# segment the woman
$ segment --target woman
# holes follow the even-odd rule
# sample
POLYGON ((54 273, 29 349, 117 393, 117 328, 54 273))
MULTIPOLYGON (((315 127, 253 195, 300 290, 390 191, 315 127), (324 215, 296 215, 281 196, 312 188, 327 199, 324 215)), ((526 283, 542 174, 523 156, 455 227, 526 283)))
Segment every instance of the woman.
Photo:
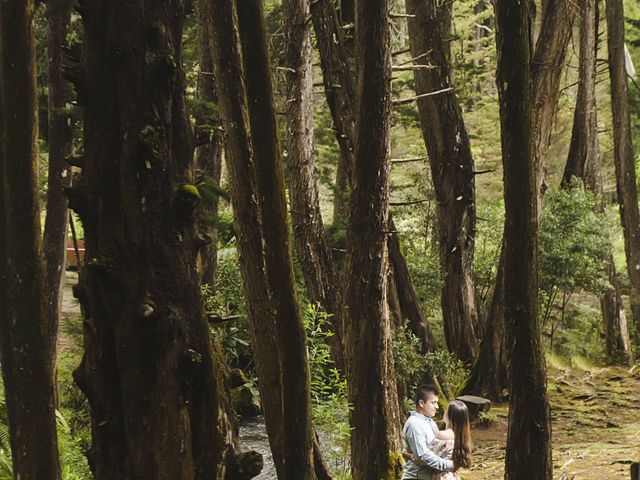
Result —
MULTIPOLYGON (((460 480, 460 476, 456 471, 460 468, 470 468, 472 460, 472 443, 470 429, 468 407, 462 402, 454 399, 449 405, 444 415, 444 421, 447 429, 435 433, 436 438, 427 445, 435 454, 443 458, 449 458, 453 461, 456 472, 447 472, 435 474, 432 478, 434 480, 460 480)), ((414 455, 403 451, 405 458, 415 462, 414 455)))

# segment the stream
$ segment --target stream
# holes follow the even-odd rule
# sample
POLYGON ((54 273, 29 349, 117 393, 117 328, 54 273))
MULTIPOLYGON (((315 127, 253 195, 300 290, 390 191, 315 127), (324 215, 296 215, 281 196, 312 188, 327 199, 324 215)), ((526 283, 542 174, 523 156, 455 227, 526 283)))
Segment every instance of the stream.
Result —
POLYGON ((253 418, 244 421, 240 424, 239 433, 239 440, 243 450, 253 450, 263 454, 264 466, 262 472, 253 480, 272 480, 277 478, 275 468, 273 463, 263 416, 253 418))

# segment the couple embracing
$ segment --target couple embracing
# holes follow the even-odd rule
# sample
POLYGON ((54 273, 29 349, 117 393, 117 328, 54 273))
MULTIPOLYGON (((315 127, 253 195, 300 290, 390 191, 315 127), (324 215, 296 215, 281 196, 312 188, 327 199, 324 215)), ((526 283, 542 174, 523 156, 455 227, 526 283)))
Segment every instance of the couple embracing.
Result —
POLYGON ((407 420, 403 429, 404 456, 406 460, 402 480, 459 480, 460 476, 456 472, 460 467, 469 468, 471 464, 471 453, 472 445, 470 431, 468 409, 464 403, 456 400, 451 402, 444 414, 445 430, 440 431, 432 418, 438 409, 438 389, 432 385, 422 385, 417 389, 415 401, 416 408, 407 420))

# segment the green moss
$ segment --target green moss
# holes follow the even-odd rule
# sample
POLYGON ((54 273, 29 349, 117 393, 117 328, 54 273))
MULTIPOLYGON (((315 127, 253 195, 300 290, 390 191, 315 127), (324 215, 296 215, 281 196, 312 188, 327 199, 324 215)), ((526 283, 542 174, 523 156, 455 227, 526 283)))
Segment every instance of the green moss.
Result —
POLYGON ((200 192, 196 186, 191 184, 180 184, 178 187, 178 194, 184 197, 191 197, 200 201, 201 197, 200 192))
POLYGON ((403 464, 404 462, 401 451, 390 451, 388 455, 388 463, 389 467, 387 473, 381 480, 396 480, 401 478, 403 471, 403 464))

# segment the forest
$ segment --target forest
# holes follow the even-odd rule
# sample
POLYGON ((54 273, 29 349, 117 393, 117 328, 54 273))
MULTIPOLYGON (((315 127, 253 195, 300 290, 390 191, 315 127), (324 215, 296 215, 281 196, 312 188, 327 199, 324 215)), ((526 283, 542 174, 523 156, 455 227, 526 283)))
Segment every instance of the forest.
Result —
POLYGON ((461 480, 640 480, 640 217, 637 170, 640 166, 640 2, 627 0, 1 0, 0 11, 0 480, 205 480, 461 480), (416 418, 434 425, 427 435, 452 432, 449 473, 439 475, 425 464, 406 428, 416 418), (437 392, 421 398, 426 383, 437 392), (466 413, 459 424, 454 406, 466 413))

